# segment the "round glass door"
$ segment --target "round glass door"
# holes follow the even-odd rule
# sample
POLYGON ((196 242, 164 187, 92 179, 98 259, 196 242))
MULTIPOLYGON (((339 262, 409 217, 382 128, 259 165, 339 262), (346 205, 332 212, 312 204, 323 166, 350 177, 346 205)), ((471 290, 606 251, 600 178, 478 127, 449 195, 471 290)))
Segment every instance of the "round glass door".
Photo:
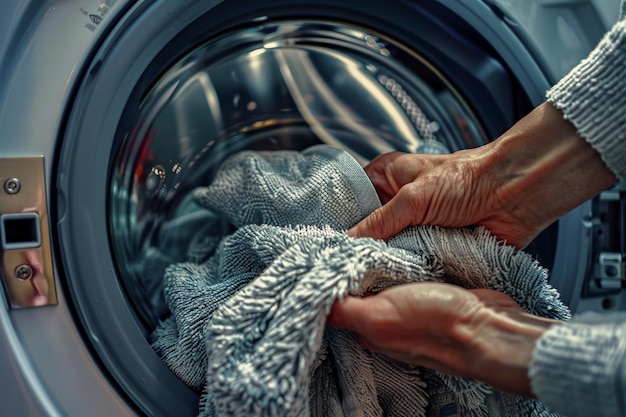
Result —
POLYGON ((301 150, 322 142, 345 150, 363 164, 383 152, 445 153, 483 144, 486 138, 470 109, 448 81, 422 57, 400 44, 361 27, 318 21, 276 21, 226 33, 190 52, 156 82, 142 101, 139 116, 118 154, 110 181, 110 232, 120 274, 132 301, 148 330, 169 313, 161 294, 163 272, 169 264, 184 261, 199 261, 208 253, 206 239, 215 241, 232 231, 230 226, 194 204, 189 196, 195 187, 209 184, 224 158, 243 150, 301 150), (208 227, 200 242, 198 227, 208 227))

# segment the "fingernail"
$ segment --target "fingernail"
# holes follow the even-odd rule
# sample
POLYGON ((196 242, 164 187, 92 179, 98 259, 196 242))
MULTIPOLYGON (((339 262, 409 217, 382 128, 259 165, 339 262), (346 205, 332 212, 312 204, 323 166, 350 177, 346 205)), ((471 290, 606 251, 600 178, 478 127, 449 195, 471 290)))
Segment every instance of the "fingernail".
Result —
POLYGON ((345 232, 349 237, 359 237, 357 232, 358 228, 356 226, 350 229, 345 232))

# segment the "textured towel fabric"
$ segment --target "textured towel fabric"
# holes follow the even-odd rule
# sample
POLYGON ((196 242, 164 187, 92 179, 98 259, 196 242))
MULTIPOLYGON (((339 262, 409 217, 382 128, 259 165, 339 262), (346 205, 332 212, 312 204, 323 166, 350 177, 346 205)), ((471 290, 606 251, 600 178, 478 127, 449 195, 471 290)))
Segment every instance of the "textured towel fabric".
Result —
POLYGON ((557 292, 547 284, 547 273, 529 255, 497 242, 486 229, 444 229, 426 226, 408 228, 387 242, 349 238, 343 232, 380 205, 373 187, 363 170, 347 153, 327 146, 317 146, 303 152, 243 152, 226 161, 210 186, 195 191, 196 202, 231 222, 239 230, 225 237, 204 263, 187 262, 170 265, 165 274, 164 293, 172 315, 160 324, 152 335, 154 349, 178 377, 201 394, 200 415, 205 416, 451 416, 546 416, 553 415, 539 402, 498 392, 476 381, 449 376, 367 352, 348 331, 324 327, 332 302, 346 296, 375 292, 402 283, 430 281, 449 282, 471 288, 492 288, 510 295, 528 312, 557 319, 569 319, 569 313, 559 300, 557 292))
POLYGON ((139 251, 140 255, 130 263, 128 268, 132 273, 131 278, 125 283, 130 286, 135 301, 142 306, 140 313, 143 319, 150 328, 155 328, 161 318, 169 316, 169 308, 163 297, 163 278, 166 268, 173 264, 186 261, 198 263, 204 262, 207 258, 212 255, 223 237, 235 231, 234 227, 215 213, 197 205, 194 198, 190 195, 181 202, 171 219, 163 223, 155 237, 151 238, 142 233, 142 247, 139 251))

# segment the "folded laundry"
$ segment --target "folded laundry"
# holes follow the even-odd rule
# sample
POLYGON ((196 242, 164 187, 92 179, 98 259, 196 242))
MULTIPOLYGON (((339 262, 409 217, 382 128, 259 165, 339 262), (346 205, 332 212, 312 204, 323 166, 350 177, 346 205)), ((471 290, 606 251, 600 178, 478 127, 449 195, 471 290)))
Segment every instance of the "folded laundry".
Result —
POLYGON ((472 380, 449 376, 367 351, 350 332, 324 326, 331 305, 342 297, 380 291, 395 285, 428 281, 449 282, 469 288, 492 288, 508 294, 530 313, 557 319, 569 319, 569 312, 547 281, 547 272, 529 255, 497 241, 485 228, 447 229, 430 226, 412 226, 386 242, 365 238, 349 238, 343 232, 380 205, 376 192, 362 168, 348 153, 322 144, 300 152, 243 152, 232 157, 222 165, 212 184, 194 191, 195 202, 233 225, 238 230, 224 237, 210 256, 172 264, 164 275, 164 295, 172 315, 160 323, 152 334, 153 348, 180 379, 201 394, 200 416, 486 416, 554 416, 545 406, 531 399, 509 395, 472 380))

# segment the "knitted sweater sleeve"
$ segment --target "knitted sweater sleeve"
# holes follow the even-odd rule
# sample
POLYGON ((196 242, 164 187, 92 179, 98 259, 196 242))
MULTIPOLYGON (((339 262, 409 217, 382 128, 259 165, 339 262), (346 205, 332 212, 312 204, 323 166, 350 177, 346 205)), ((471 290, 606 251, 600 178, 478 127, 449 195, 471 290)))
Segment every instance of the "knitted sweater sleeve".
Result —
POLYGON ((529 375, 533 392, 539 400, 555 411, 568 417, 617 417, 626 415, 626 313, 620 312, 611 314, 585 313, 566 323, 551 326, 538 341, 534 351, 529 371, 529 375))
POLYGON ((626 181, 626 22, 622 14, 622 19, 606 34, 596 48, 568 74, 547 92, 547 100, 563 112, 565 118, 575 126, 578 132, 601 156, 608 167, 622 182, 626 181))
MULTIPOLYGON (((529 369, 532 389, 538 399, 556 411, 569 417, 584 416, 626 416, 626 313, 616 313, 609 315, 587 313, 576 317, 570 322, 553 326, 544 333, 537 343, 529 369)), ((577 128, 579 134, 597 150, 606 164, 622 182, 626 181, 626 21, 624 17, 625 6, 622 2, 622 19, 605 36, 593 52, 547 93, 547 100, 561 110, 566 118, 577 128)))

